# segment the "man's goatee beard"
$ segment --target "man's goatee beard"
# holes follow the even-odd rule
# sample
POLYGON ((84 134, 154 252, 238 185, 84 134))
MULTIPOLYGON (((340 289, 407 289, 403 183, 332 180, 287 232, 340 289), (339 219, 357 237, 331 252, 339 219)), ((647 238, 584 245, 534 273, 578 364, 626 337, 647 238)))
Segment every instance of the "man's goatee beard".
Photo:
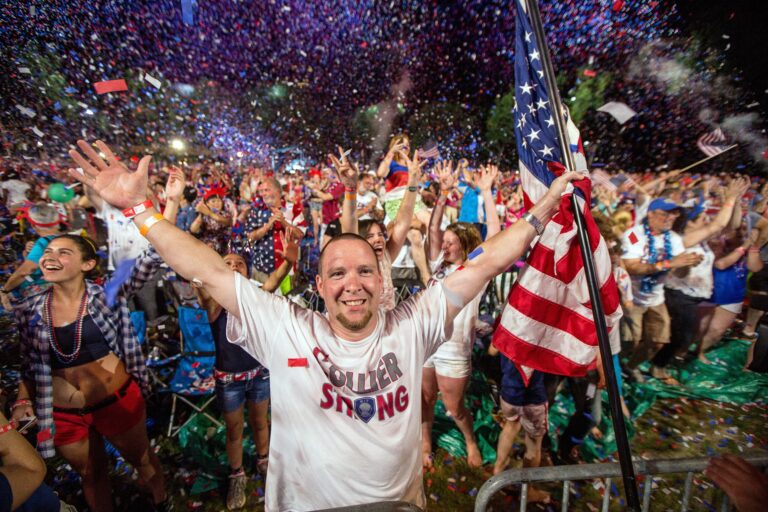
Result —
POLYGON ((340 312, 336 316, 336 320, 345 328, 351 331, 359 331, 367 326, 372 316, 372 312, 367 310, 365 317, 361 320, 357 322, 352 322, 340 312))

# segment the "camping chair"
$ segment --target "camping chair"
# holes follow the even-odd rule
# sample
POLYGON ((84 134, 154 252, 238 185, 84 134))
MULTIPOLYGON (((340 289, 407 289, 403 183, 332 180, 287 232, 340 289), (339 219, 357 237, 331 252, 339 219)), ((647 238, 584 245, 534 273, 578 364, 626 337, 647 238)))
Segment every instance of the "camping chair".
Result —
POLYGON ((181 351, 176 360, 176 369, 168 384, 157 381, 163 387, 159 391, 172 393, 172 401, 168 431, 168 437, 176 436, 182 428, 199 414, 203 414, 218 426, 222 426, 221 422, 206 410, 215 399, 213 370, 215 359, 215 345, 205 310, 186 307, 178 307, 179 326, 181 331, 181 351), (174 425, 177 406, 180 402, 191 408, 192 412, 185 422, 178 426, 174 425))

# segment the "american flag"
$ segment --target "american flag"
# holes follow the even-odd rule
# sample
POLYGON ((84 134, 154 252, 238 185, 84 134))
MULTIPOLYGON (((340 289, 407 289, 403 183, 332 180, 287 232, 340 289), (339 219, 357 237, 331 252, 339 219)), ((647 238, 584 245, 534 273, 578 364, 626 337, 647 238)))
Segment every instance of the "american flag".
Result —
POLYGON ((422 148, 417 150, 418 156, 420 159, 424 159, 439 158, 439 153, 438 147, 436 144, 427 149, 422 148))
POLYGON ((720 128, 716 128, 714 131, 701 135, 697 141, 697 145, 704 154, 709 157, 715 156, 725 151, 727 147, 724 143, 726 139, 725 136, 720 128))
MULTIPOLYGON (((570 205, 573 186, 569 186, 556 213, 535 245, 510 294, 493 339, 494 345, 517 365, 526 381, 534 369, 561 375, 580 376, 595 367, 598 343, 576 230, 570 205)), ((546 193, 551 182, 564 171, 550 97, 546 86, 539 50, 522 0, 517 0, 517 20, 515 60, 515 133, 520 160, 519 165, 526 209, 530 207, 546 193)), ((616 336, 621 315, 617 287, 613 278, 608 250, 588 207, 590 203, 590 185, 587 179, 575 183, 587 200, 577 199, 583 209, 596 267, 597 276, 608 328, 616 336)), ((587 167, 578 130, 568 119, 568 135, 577 170, 585 171, 587 167)))

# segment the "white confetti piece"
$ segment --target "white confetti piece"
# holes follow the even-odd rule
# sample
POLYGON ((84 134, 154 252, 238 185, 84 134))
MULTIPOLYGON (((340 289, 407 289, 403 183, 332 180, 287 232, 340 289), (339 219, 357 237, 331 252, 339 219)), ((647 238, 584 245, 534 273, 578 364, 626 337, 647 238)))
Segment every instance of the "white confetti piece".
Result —
POLYGON ((147 74, 145 75, 144 76, 144 80, 154 86, 155 88, 160 89, 161 87, 161 81, 153 77, 148 74, 147 74))
POLYGON ((14 106, 24 115, 28 117, 33 118, 37 115, 36 114, 33 110, 18 104, 14 106))
POLYGON ((21 73, 27 74, 31 74, 31 72, 29 68, 25 67, 21 67, 17 70, 21 73))
POLYGON ((44 133, 36 127, 33 127, 32 130, 38 137, 43 137, 44 135, 44 133))

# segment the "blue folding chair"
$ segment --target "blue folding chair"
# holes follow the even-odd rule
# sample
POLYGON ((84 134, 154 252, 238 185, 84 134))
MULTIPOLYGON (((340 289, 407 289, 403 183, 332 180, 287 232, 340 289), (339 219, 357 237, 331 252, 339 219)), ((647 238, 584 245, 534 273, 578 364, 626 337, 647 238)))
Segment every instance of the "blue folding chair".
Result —
POLYGON ((177 366, 169 383, 159 391, 172 393, 172 401, 168 432, 169 437, 175 436, 182 428, 199 414, 203 414, 218 426, 223 424, 206 410, 215 399, 213 370, 215 361, 215 344, 206 312, 201 309, 186 307, 178 307, 179 326, 181 330, 181 351, 176 362, 177 366), (178 426, 173 426, 179 401, 191 408, 192 412, 185 422, 178 426))

